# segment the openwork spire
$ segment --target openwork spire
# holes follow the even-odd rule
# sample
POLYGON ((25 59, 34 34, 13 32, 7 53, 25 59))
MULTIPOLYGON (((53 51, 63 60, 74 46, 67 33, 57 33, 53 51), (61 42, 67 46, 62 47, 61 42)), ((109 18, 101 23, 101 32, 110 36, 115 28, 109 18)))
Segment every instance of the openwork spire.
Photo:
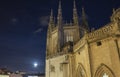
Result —
POLYGON ((78 16, 76 7, 76 3, 75 0, 74 0, 73 5, 73 22, 75 26, 78 26, 79 24, 78 16))

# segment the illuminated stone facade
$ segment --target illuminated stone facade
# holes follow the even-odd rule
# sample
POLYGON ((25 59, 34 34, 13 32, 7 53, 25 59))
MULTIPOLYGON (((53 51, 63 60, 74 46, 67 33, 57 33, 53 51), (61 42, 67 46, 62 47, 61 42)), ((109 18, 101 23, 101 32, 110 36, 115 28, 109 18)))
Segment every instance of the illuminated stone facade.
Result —
POLYGON ((0 77, 9 77, 9 75, 0 75, 0 77))
POLYGON ((73 22, 69 23, 63 23, 62 15, 61 2, 59 4, 58 12, 57 23, 55 23, 53 14, 51 9, 51 14, 49 24, 47 35, 46 57, 46 77, 120 77, 120 8, 116 9, 118 10, 113 10, 113 14, 112 14, 110 23, 99 29, 98 30, 90 31, 86 20, 84 9, 82 7, 82 21, 83 22, 79 23, 76 6, 74 1, 73 16, 73 22))

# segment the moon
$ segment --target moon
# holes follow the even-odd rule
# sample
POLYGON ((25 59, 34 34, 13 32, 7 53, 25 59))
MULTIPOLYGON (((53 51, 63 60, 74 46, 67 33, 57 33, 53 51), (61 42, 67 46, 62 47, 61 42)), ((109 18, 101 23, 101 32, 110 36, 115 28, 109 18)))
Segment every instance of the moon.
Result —
POLYGON ((38 65, 38 63, 36 62, 32 65, 35 67, 39 66, 38 65))

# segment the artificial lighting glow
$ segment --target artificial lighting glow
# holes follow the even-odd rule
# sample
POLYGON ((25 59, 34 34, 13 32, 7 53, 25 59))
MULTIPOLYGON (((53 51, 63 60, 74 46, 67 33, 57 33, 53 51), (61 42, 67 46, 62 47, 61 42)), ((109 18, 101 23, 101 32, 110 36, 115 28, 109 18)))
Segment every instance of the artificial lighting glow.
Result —
POLYGON ((30 77, 39 77, 37 76, 27 76, 30 77))
POLYGON ((38 65, 39 64, 35 62, 34 65, 34 67, 37 67, 38 65))
POLYGON ((105 72, 103 76, 104 77, 109 77, 105 72))

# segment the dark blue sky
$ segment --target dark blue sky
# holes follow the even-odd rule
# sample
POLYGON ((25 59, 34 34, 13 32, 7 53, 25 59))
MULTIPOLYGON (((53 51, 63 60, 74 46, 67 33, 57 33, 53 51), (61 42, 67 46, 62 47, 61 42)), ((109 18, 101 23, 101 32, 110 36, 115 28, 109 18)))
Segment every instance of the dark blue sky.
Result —
MULTIPOLYGON (((11 70, 14 71, 19 70, 29 72, 44 72, 45 60, 45 55, 46 39, 46 35, 48 19, 49 19, 50 9, 53 8, 55 16, 57 16, 58 0, 3 0, 5 1, 0 1, 0 67, 6 67, 11 70), (32 67, 34 62, 38 62, 38 67, 36 68, 32 67)), ((81 17, 81 7, 84 7, 86 12, 89 24, 89 25, 92 29, 92 27, 98 28, 103 26, 109 22, 110 21, 110 17, 112 13, 112 8, 119 8, 120 6, 120 0, 76 0, 76 3, 78 11, 79 17, 81 17)), ((73 0, 62 0, 62 5, 63 17, 65 21, 67 20, 68 22, 73 19, 72 18, 73 0)))

